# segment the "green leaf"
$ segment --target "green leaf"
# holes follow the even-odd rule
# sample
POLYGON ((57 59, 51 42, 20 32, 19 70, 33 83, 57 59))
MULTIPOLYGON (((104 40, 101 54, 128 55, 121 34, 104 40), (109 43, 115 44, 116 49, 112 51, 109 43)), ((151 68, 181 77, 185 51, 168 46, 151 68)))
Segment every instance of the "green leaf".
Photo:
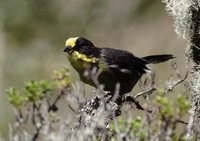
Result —
POLYGON ((43 93, 46 93, 52 90, 51 86, 48 81, 42 80, 39 82, 39 84, 41 88, 43 93))
POLYGON ((18 108, 19 107, 23 105, 27 100, 27 97, 25 95, 21 95, 15 88, 10 88, 6 90, 7 96, 8 94, 8 99, 11 104, 18 108))
POLYGON ((68 68, 66 67, 63 68, 54 72, 54 76, 56 80, 56 83, 59 88, 66 87, 68 87, 70 84, 70 72, 68 68))
POLYGON ((188 111, 191 107, 190 103, 186 100, 184 96, 178 96, 177 101, 176 99, 176 104, 177 104, 179 108, 181 113, 187 113, 188 111))
POLYGON ((25 84, 25 89, 24 90, 25 94, 28 98, 30 102, 33 102, 40 99, 42 97, 42 93, 41 93, 39 85, 36 81, 33 80, 25 84))

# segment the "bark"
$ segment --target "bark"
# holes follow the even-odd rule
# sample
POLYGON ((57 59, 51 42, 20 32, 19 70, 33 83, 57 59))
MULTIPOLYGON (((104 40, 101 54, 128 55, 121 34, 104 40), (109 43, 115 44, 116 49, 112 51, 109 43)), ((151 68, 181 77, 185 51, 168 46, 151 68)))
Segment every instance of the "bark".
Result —
POLYGON ((191 24, 192 31, 192 35, 191 39, 192 47, 191 45, 192 51, 193 61, 197 64, 195 65, 199 65, 200 63, 200 9, 199 5, 198 7, 193 7, 193 5, 191 9, 192 11, 192 26, 191 24))

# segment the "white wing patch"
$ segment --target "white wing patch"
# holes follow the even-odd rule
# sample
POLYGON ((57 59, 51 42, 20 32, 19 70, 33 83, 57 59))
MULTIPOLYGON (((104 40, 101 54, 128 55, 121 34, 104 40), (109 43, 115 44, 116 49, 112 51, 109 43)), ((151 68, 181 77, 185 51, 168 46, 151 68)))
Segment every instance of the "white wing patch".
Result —
POLYGON ((130 73, 132 72, 128 69, 121 69, 119 70, 123 73, 130 73))
MULTIPOLYGON (((125 73, 131 73, 131 70, 127 69, 119 69, 120 72, 125 73)), ((111 64, 113 65, 109 65, 109 68, 114 68, 118 69, 120 67, 116 64, 111 64)))
POLYGON ((118 68, 118 65, 116 64, 111 64, 113 65, 109 65, 109 67, 114 68, 118 68))

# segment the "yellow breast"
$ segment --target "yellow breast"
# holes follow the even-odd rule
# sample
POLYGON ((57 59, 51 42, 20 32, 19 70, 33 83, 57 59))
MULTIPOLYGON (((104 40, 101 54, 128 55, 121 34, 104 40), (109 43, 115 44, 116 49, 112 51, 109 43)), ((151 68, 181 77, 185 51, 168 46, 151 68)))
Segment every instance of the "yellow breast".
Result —
POLYGON ((80 73, 82 73, 86 70, 90 68, 92 64, 93 66, 94 62, 95 64, 97 60, 95 57, 89 58, 85 55, 83 54, 78 53, 80 52, 74 51, 72 54, 68 55, 68 59, 73 67, 75 69, 80 73))

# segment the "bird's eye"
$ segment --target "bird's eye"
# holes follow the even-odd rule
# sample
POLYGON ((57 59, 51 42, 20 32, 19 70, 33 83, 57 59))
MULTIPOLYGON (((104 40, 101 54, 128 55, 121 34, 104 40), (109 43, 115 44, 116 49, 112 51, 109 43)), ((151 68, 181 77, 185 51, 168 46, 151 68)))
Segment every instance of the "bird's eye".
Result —
POLYGON ((79 48, 79 52, 85 54, 87 51, 88 53, 88 46, 82 46, 79 48))

